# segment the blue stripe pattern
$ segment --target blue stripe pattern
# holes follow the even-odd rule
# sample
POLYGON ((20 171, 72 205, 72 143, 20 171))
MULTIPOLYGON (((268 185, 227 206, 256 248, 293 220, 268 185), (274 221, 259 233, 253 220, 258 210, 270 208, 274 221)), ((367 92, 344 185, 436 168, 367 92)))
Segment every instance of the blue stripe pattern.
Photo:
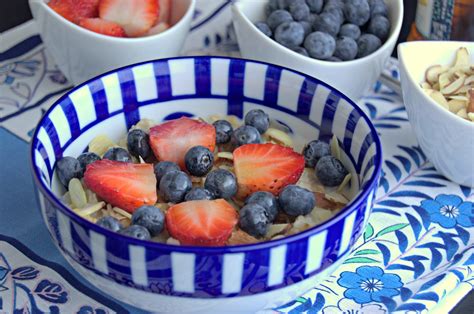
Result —
MULTIPOLYGON (((82 104, 74 104, 68 94, 63 97, 44 115, 33 137, 32 160, 36 182, 45 200, 43 211, 46 221, 63 253, 90 272, 125 286, 158 294, 204 298, 225 298, 250 295, 276 290, 317 275, 335 263, 340 263, 362 231, 364 217, 371 206, 367 206, 367 198, 376 189, 380 171, 381 151, 378 137, 367 116, 350 100, 324 83, 305 75, 275 66, 251 61, 267 68, 261 78, 266 82, 244 83, 257 78, 245 75, 246 60, 212 57, 196 57, 192 60, 195 79, 195 94, 173 96, 174 83, 187 80, 186 73, 171 73, 168 59, 126 67, 117 71, 123 108, 110 114, 105 91, 109 92, 100 77, 77 87, 73 92, 84 86, 90 90, 95 112, 89 113, 81 111, 79 116, 76 110, 82 104), (123 114, 122 129, 129 128, 143 118, 166 119, 199 112, 202 116, 216 113, 204 106, 196 107, 193 102, 200 99, 222 101, 222 112, 242 117, 244 113, 244 102, 267 107, 279 112, 279 119, 297 133, 304 128, 310 127, 324 140, 329 140, 334 129, 344 136, 338 139, 357 172, 363 189, 347 208, 333 218, 334 222, 329 226, 316 227, 294 236, 249 247, 219 248, 201 248, 163 245, 158 243, 141 241, 112 233, 77 216, 63 206, 56 198, 48 182, 52 179, 54 166, 50 161, 57 160, 70 145, 82 152, 86 147, 77 147, 81 134, 92 127, 100 128, 101 122, 123 114), (72 138, 61 145, 57 130, 64 130, 64 125, 56 125, 50 115, 55 106, 60 106, 64 112, 72 138), (137 66, 150 72, 154 77, 140 77, 141 83, 136 83, 132 69, 137 66), (346 122, 339 125, 333 123, 339 106, 349 112, 346 122), (217 68, 213 74, 210 67, 213 61, 229 60, 225 68, 217 68), (190 99, 190 104, 176 105, 170 113, 168 101, 190 99), (326 99, 313 99, 319 87, 330 91, 326 99), (140 117, 140 107, 154 110, 156 117, 140 117), (295 103, 281 103, 280 95, 296 95, 295 103), (150 83, 156 83, 156 95, 148 90, 137 90, 150 83), (91 231, 103 238, 105 243, 96 242, 91 246, 91 231), (310 237, 321 235, 327 230, 327 236, 319 242, 310 242, 310 237), (37 164, 35 158, 37 151, 45 162, 46 170, 37 164), (356 126, 363 134, 363 141, 354 141, 356 126), (213 85, 226 82, 226 86, 219 86, 219 95, 212 95, 213 85), (282 77, 282 71, 290 72, 293 83, 284 82, 287 72, 282 77), (73 251, 67 252, 64 245, 71 239, 73 251), (261 95, 261 99, 254 99, 244 95, 244 86, 248 95, 261 95), (143 102, 136 100, 139 92, 147 96, 143 102), (371 167, 375 170, 370 178, 364 178, 371 167), (344 245, 341 240, 348 231, 350 236, 344 245), (42 127, 46 132, 47 138, 38 135, 42 127), (300 79, 301 85, 294 87, 295 78, 300 79), (350 153, 354 147, 358 154, 352 157, 350 153), (46 181, 41 178, 42 172, 49 176, 46 181), (355 212, 353 223, 347 218, 355 212), (371 153, 368 148, 375 144, 375 150, 371 153), (53 156, 49 156, 49 139, 53 156), (278 247, 271 259, 270 251, 278 247), (368 159, 367 165, 362 169, 363 162, 368 159), (61 240, 61 235, 70 235, 61 240), (258 91, 252 88, 265 88, 258 91), (144 259, 141 249, 145 252, 144 259)), ((183 60, 190 62, 190 57, 173 59, 173 70, 183 60)), ((189 89, 189 80, 184 90, 189 89)), ((108 128, 101 133, 111 132, 108 128)))

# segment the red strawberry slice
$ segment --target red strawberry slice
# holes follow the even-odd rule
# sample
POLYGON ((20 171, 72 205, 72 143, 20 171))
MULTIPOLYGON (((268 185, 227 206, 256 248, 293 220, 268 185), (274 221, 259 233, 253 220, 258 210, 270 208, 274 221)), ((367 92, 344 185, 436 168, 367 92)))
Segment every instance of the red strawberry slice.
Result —
POLYGON ((157 22, 159 23, 161 22, 165 23, 169 23, 170 22, 169 20, 171 12, 171 0, 158 0, 158 18, 157 22))
POLYGON ((99 0, 51 0, 48 4, 52 9, 65 18, 69 20, 74 23, 78 24, 83 18, 90 18, 98 16, 98 10, 99 0))
POLYGON ((215 141, 216 135, 214 127, 207 123, 185 117, 165 122, 150 129, 149 137, 151 146, 156 158, 161 161, 171 161, 177 163, 183 170, 185 169, 184 156, 189 149, 195 146, 200 145, 209 148, 213 153, 215 146, 215 141))
POLYGON ((85 185, 108 203, 121 208, 131 213, 137 208, 143 205, 154 205, 157 200, 156 185, 157 183, 152 164, 137 164, 107 160, 99 160, 87 166, 84 176, 85 185))
POLYGON ((128 36, 135 37, 145 34, 154 24, 158 17, 158 2, 155 0, 101 0, 99 7, 99 14, 100 18, 117 23, 123 27, 128 36))
POLYGON ((126 37, 125 31, 121 26, 115 23, 98 18, 87 18, 89 19, 84 19, 78 24, 81 26, 94 32, 99 33, 105 35, 116 37, 126 37))
POLYGON ((238 147, 233 153, 234 167, 239 187, 237 198, 245 198, 252 193, 258 191, 268 191, 277 196, 282 189, 289 184, 295 184, 299 179, 304 169, 305 163, 303 156, 295 152, 290 148, 275 144, 249 144, 238 147))
POLYGON ((181 244, 189 245, 216 246, 224 245, 231 234, 238 221, 238 214, 234 207, 222 198, 217 200, 207 200, 189 201, 174 205, 169 208, 166 214, 166 226, 168 231, 172 237, 180 241, 181 244))

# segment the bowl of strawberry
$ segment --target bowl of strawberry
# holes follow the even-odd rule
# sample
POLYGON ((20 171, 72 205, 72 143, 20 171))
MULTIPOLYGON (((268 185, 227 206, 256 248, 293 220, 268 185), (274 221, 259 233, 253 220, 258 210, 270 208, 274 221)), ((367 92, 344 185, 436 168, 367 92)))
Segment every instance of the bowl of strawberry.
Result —
POLYGON ((372 206, 381 170, 382 151, 379 138, 368 116, 342 93, 320 80, 286 68, 260 62, 218 57, 182 57, 139 63, 106 73, 77 86, 62 97, 44 114, 33 135, 31 147, 31 166, 40 201, 42 215, 54 242, 71 265, 92 284, 116 299, 146 310, 165 312, 228 312, 229 301, 244 313, 278 306, 305 292, 324 279, 341 264, 364 229, 372 206))
POLYGON ((60 69, 73 84, 78 84, 99 74, 125 65, 151 59, 171 57, 178 55, 188 33, 194 10, 195 0, 182 0, 178 1, 162 0, 29 0, 30 7, 42 39, 49 53, 53 56, 56 63, 60 69))

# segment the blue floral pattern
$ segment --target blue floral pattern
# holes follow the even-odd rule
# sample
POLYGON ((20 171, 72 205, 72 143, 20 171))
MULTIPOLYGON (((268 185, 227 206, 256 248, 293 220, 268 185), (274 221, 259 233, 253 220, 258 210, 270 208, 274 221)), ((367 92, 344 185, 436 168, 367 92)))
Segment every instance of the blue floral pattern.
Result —
POLYGON ((356 269, 356 272, 350 272, 346 271, 342 273, 338 281, 337 281, 340 286, 347 288, 343 295, 346 297, 354 300, 358 303, 368 303, 374 301, 380 302, 382 297, 389 298, 400 294, 399 289, 403 284, 398 275, 385 273, 380 267, 368 266, 361 266, 356 269))
POLYGON ((474 224, 473 208, 472 203, 463 201, 459 196, 441 194, 433 200, 423 200, 420 206, 427 211, 430 216, 431 221, 440 225, 445 228, 453 228, 458 225, 465 227, 470 227, 474 224))

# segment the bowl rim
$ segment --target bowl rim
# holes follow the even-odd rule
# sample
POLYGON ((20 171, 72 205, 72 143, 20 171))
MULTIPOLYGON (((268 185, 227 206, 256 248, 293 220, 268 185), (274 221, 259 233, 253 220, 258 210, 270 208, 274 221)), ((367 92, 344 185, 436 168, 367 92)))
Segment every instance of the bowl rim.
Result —
POLYGON ((116 238, 128 241, 131 244, 159 250, 171 251, 187 253, 207 253, 211 254, 238 253, 270 248, 304 239, 325 229, 339 222, 353 212, 366 201, 372 190, 376 188, 382 167, 382 147, 380 138, 375 128, 367 114, 353 101, 342 92, 328 84, 314 77, 292 69, 269 63, 241 58, 216 56, 182 56, 162 59, 155 59, 128 65, 98 75, 76 86, 67 92, 54 102, 42 116, 36 126, 30 142, 30 165, 36 186, 56 208, 80 225, 85 225, 86 228, 109 238, 116 238), (365 185, 347 205, 332 217, 320 224, 296 234, 287 236, 280 239, 260 242, 253 244, 247 244, 228 246, 218 246, 214 247, 204 246, 174 245, 133 238, 104 228, 81 217, 65 205, 41 180, 35 157, 35 148, 39 140, 38 133, 46 118, 65 99, 73 92, 94 81, 111 74, 138 66, 155 62, 165 62, 183 59, 214 59, 235 60, 246 63, 256 63, 292 72, 301 76, 317 84, 336 92, 355 110, 367 124, 375 144, 374 171, 365 185))
MULTIPOLYGON (((434 46, 434 47, 439 45, 451 47, 452 46, 459 48, 463 46, 472 46, 474 54, 474 43, 465 41, 414 41, 412 42, 407 42, 399 44, 397 49, 398 51, 400 67, 403 68, 407 76, 408 82, 411 86, 415 86, 415 89, 418 94, 422 94, 423 99, 433 107, 437 108, 435 110, 439 112, 447 118, 457 122, 454 123, 461 123, 458 125, 463 125, 474 129, 474 122, 470 121, 458 116, 454 113, 448 110, 443 108, 424 92, 420 85, 420 83, 415 80, 413 73, 407 66, 405 62, 406 62, 407 49, 421 45, 434 46)), ((416 103, 411 107, 420 106, 422 105, 416 103)), ((403 90, 403 83, 402 85, 402 92, 403 90)), ((437 51, 434 48, 433 51, 437 51)), ((439 64, 443 64, 441 61, 439 64)), ((455 54, 455 51, 452 53, 455 54)))
POLYGON ((242 2, 237 0, 232 3, 232 10, 233 14, 238 14, 243 17, 244 21, 251 25, 251 27, 254 32, 259 34, 260 39, 275 46, 281 47, 283 52, 284 51, 288 53, 302 61, 306 61, 318 65, 330 65, 336 67, 342 67, 348 65, 355 65, 369 60, 382 54, 382 52, 392 44, 396 42, 402 27, 403 22, 404 10, 403 0, 394 0, 399 9, 399 13, 394 24, 390 35, 382 45, 377 50, 370 54, 361 58, 345 61, 335 62, 307 57, 296 52, 278 43, 274 40, 265 35, 260 31, 257 28, 254 24, 243 12, 240 7, 242 2))
POLYGON ((197 0, 189 0, 190 2, 184 14, 175 24, 169 25, 169 28, 164 31, 160 33, 147 36, 129 37, 118 37, 101 34, 87 29, 79 25, 72 22, 65 18, 48 6, 46 0, 29 0, 29 2, 38 2, 49 15, 57 20, 61 20, 63 24, 73 30, 78 31, 85 35, 97 38, 103 40, 105 39, 113 41, 122 43, 131 41, 135 43, 139 41, 145 42, 162 37, 170 32, 175 31, 178 27, 185 23, 185 20, 191 19, 195 9, 195 5, 197 0))

